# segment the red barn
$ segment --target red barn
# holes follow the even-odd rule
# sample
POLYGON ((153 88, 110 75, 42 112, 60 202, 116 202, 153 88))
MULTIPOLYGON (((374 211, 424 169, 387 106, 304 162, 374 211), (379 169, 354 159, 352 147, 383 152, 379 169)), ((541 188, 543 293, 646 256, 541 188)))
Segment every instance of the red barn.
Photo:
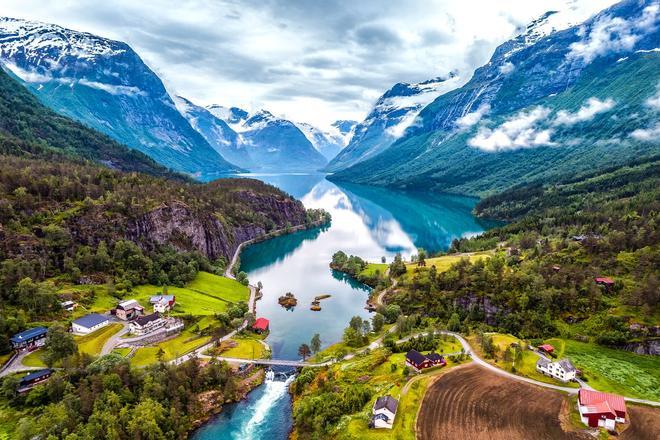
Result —
POLYGON ((414 349, 409 351, 406 355, 406 364, 413 368, 418 372, 423 369, 428 368, 432 366, 432 362, 424 355, 414 349))
POLYGON ((554 351, 554 347, 552 345, 548 344, 543 344, 538 347, 538 349, 549 354, 553 352, 554 351))
POLYGON ((437 353, 433 352, 426 356, 432 365, 433 366, 444 366, 446 365, 446 361, 443 356, 437 353))
POLYGON ((589 390, 581 388, 578 393, 578 407, 581 417, 582 422, 590 427, 603 427, 611 431, 615 430, 616 423, 626 423, 626 410, 625 401, 622 396, 589 390))
POLYGON ((255 321, 255 322, 252 327, 252 328, 256 333, 260 333, 260 334, 268 331, 269 329, 269 320, 265 318, 261 317, 255 321))

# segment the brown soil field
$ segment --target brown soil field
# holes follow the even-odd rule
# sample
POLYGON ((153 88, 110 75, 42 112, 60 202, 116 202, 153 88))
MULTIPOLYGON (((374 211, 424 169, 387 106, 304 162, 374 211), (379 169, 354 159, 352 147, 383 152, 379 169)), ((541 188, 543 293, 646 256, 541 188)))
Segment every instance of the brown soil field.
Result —
POLYGON ((657 440, 660 436, 660 409, 647 407, 626 405, 629 414, 630 424, 619 437, 622 440, 657 440))
POLYGON ((594 438, 583 432, 564 432, 560 422, 561 409, 566 407, 567 397, 558 392, 511 380, 473 365, 447 373, 439 379, 428 389, 421 406, 417 422, 417 438, 424 440, 448 439, 457 440, 505 440, 554 439, 589 440, 594 438))

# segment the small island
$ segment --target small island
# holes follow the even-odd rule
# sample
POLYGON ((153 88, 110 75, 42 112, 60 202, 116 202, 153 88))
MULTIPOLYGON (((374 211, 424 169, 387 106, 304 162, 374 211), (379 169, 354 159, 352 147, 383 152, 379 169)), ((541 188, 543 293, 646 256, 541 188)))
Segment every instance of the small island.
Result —
POLYGON ((279 297, 278 299, 278 303, 282 306, 288 310, 291 309, 297 305, 297 300, 294 295, 290 292, 288 292, 284 295, 279 297))

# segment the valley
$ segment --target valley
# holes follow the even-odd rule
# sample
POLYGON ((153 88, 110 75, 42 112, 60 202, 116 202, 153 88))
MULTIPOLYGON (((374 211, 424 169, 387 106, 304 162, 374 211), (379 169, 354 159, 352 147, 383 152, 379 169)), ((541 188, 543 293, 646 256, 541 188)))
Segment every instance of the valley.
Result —
POLYGON ((354 5, 281 1, 260 5, 241 0, 224 3, 118 3, 111 8, 75 0, 54 6, 9 0, 0 20, 0 440, 180 440, 529 439, 655 439, 660 428, 660 5, 655 0, 560 0, 496 2, 415 0, 404 6, 368 0, 354 5))

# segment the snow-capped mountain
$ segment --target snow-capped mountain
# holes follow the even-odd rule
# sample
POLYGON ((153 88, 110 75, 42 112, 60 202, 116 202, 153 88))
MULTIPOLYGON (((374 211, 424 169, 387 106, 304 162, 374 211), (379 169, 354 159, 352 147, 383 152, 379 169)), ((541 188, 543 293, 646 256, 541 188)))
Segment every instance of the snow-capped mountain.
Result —
POLYGON ((659 154, 660 113, 656 104, 660 67, 660 3, 650 0, 624 0, 574 26, 560 13, 547 13, 524 30, 522 34, 498 47, 488 63, 477 69, 466 85, 441 95, 421 111, 414 124, 391 147, 368 159, 335 173, 333 179, 388 186, 432 188, 443 191, 480 194, 503 190, 515 184, 537 181, 618 164, 649 154, 659 154))
MULTIPOLYGON (((235 106, 230 108, 217 105, 210 105, 205 109, 216 118, 222 121, 237 134, 236 145, 232 148, 241 153, 241 157, 235 156, 226 156, 232 161, 238 165, 253 171, 315 171, 323 167, 327 161, 299 126, 288 120, 277 117, 265 110, 260 110, 252 114, 235 106)), ((213 135, 200 131, 205 137, 213 135)), ((213 146, 214 141, 207 138, 213 146)))
POLYGON ((141 151, 170 168, 209 178, 238 169, 224 160, 181 115, 158 77, 127 44, 68 29, 55 25, 8 18, 0 18, 0 61, 49 107, 103 132, 134 149, 141 151))
POLYGON ((354 126, 349 144, 326 167, 326 171, 336 171, 350 166, 374 156, 388 148, 395 141, 412 125, 422 108, 444 93, 456 88, 459 84, 460 78, 453 73, 446 78, 437 78, 417 84, 399 83, 395 85, 377 100, 372 110, 363 122, 354 126))
POLYGON ((222 119, 218 117, 206 108, 196 105, 187 99, 180 96, 175 97, 176 106, 184 117, 188 120, 192 127, 200 133, 209 144, 223 157, 228 161, 242 168, 249 169, 254 166, 250 159, 247 149, 240 136, 222 119))
POLYGON ((295 122, 296 126, 300 129, 317 151, 323 155, 328 160, 332 159, 346 146, 345 142, 346 138, 334 126, 332 132, 328 131, 324 131, 308 123, 300 122, 295 122))

